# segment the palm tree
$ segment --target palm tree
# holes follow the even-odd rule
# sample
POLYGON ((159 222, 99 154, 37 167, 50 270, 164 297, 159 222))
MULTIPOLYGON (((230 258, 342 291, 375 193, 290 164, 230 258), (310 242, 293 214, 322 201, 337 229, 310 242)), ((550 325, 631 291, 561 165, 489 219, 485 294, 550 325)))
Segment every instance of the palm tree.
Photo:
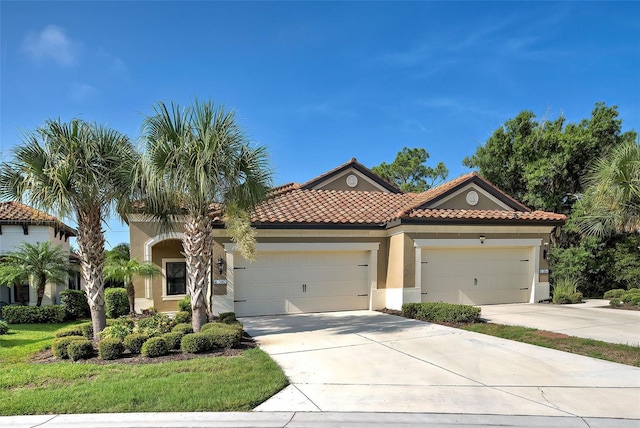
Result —
POLYGON ((102 224, 106 217, 115 211, 121 214, 127 212, 131 187, 132 171, 137 161, 138 155, 128 137, 109 128, 73 118, 69 123, 63 123, 59 120, 47 120, 44 126, 24 135, 22 143, 13 150, 14 160, 0 165, 0 198, 12 200, 26 199, 31 205, 55 212, 60 218, 73 217, 77 224, 77 240, 82 273, 92 317, 95 340, 106 325, 103 273, 105 240, 102 224))
POLYGON ((141 169, 141 182, 146 210, 166 228, 178 221, 184 225, 182 243, 187 269, 187 287, 193 311, 193 327, 196 333, 207 320, 207 303, 205 298, 209 284, 207 273, 211 266, 213 250, 212 208, 225 220, 229 233, 245 256, 252 259, 255 246, 255 234, 249 223, 247 211, 263 198, 271 184, 271 177, 266 150, 264 146, 252 146, 236 120, 233 111, 227 111, 209 101, 201 103, 196 99, 194 105, 183 110, 177 105, 171 104, 170 110, 163 102, 156 105, 152 116, 146 118, 143 124, 144 139, 146 146, 141 169))
POLYGON ((66 281, 68 273, 70 269, 68 256, 61 250, 60 246, 51 246, 49 242, 39 242, 35 244, 22 243, 17 251, 12 252, 5 254, 0 262, 0 283, 15 285, 31 278, 37 287, 37 306, 41 306, 45 290, 46 283, 62 283, 66 281))
POLYGON ((607 155, 595 162, 586 179, 585 193, 578 205, 581 228, 584 234, 602 237, 614 233, 640 233, 640 146, 633 142, 629 142, 615 147, 607 155))
POLYGON ((133 283, 133 278, 138 276, 149 277, 160 274, 161 270, 156 266, 149 262, 145 262, 141 263, 134 259, 130 260, 117 256, 107 256, 104 271, 105 280, 120 281, 124 283, 128 298, 130 307, 130 313, 135 315, 135 291, 133 283))

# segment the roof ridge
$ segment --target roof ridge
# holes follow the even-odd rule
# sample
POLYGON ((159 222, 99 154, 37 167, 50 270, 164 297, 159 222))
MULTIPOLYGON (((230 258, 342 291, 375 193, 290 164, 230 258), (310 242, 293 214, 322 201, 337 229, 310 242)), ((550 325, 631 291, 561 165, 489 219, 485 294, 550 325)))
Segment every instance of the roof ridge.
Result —
POLYGON ((351 166, 358 170, 365 175, 370 175, 382 182, 387 189, 396 193, 405 193, 395 185, 374 172, 363 164, 357 161, 357 160, 354 156, 351 160, 328 171, 302 184, 299 188, 309 188, 314 185, 348 167, 351 166))

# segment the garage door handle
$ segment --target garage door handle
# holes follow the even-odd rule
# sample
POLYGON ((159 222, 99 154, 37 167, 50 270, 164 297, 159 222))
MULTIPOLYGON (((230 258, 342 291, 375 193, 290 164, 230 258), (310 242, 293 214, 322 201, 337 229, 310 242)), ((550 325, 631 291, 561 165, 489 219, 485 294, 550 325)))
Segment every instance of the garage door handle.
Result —
POLYGON ((242 302, 246 302, 246 300, 234 300, 234 303, 242 302))
POLYGON ((368 296, 368 294, 360 294, 357 296, 361 297, 364 296, 368 296))
POLYGON ((530 288, 526 287, 528 288, 520 288, 520 290, 527 290, 530 288))
POLYGON ((429 293, 425 292, 423 293, 420 294, 422 295, 426 295, 429 293))
POLYGON ((234 270, 238 269, 242 269, 243 270, 247 268, 245 267, 235 267, 233 268, 234 270))

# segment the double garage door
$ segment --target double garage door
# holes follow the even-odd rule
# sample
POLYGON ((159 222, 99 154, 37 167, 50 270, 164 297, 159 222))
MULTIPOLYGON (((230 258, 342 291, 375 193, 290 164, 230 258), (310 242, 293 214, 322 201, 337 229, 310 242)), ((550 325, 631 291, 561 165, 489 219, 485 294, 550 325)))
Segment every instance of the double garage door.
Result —
POLYGON ((240 316, 288 314, 314 312, 369 309, 369 288, 368 273, 369 251, 319 252, 296 252, 260 252, 257 260, 251 263, 243 259, 239 254, 235 256, 233 274, 235 312, 240 316))
POLYGON ((507 303, 528 302, 530 297, 532 282, 530 266, 533 262, 531 258, 531 247, 514 247, 512 248, 483 248, 479 249, 453 248, 442 249, 430 248, 422 250, 421 277, 422 301, 438 301, 473 305, 507 303))

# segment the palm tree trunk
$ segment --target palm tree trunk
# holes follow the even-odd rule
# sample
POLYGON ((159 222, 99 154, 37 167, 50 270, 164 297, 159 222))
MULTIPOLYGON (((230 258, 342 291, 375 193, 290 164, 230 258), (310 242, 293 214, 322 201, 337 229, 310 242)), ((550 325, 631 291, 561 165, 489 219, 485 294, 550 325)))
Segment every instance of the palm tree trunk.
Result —
POLYGON ((126 281, 125 284, 127 295, 129 302, 130 310, 130 314, 133 315, 135 314, 135 289, 133 284, 132 281, 126 281))
POLYGON ((209 284, 209 276, 208 274, 211 262, 213 243, 212 228, 209 219, 205 216, 199 216, 199 217, 187 219, 183 236, 183 246, 187 272, 187 290, 190 296, 192 309, 192 323, 194 332, 198 332, 200 329, 208 320, 206 297, 209 284))
POLYGON ((37 296, 37 301, 36 306, 39 307, 41 306, 45 290, 46 282, 46 277, 40 277, 39 279, 38 277, 37 296))
POLYGON ((106 316, 104 294, 104 281, 103 277, 104 259, 104 235, 102 229, 100 208, 97 208, 87 213, 78 212, 78 233, 77 238, 82 274, 84 281, 93 324, 94 341, 98 340, 98 335, 106 326, 106 316))

